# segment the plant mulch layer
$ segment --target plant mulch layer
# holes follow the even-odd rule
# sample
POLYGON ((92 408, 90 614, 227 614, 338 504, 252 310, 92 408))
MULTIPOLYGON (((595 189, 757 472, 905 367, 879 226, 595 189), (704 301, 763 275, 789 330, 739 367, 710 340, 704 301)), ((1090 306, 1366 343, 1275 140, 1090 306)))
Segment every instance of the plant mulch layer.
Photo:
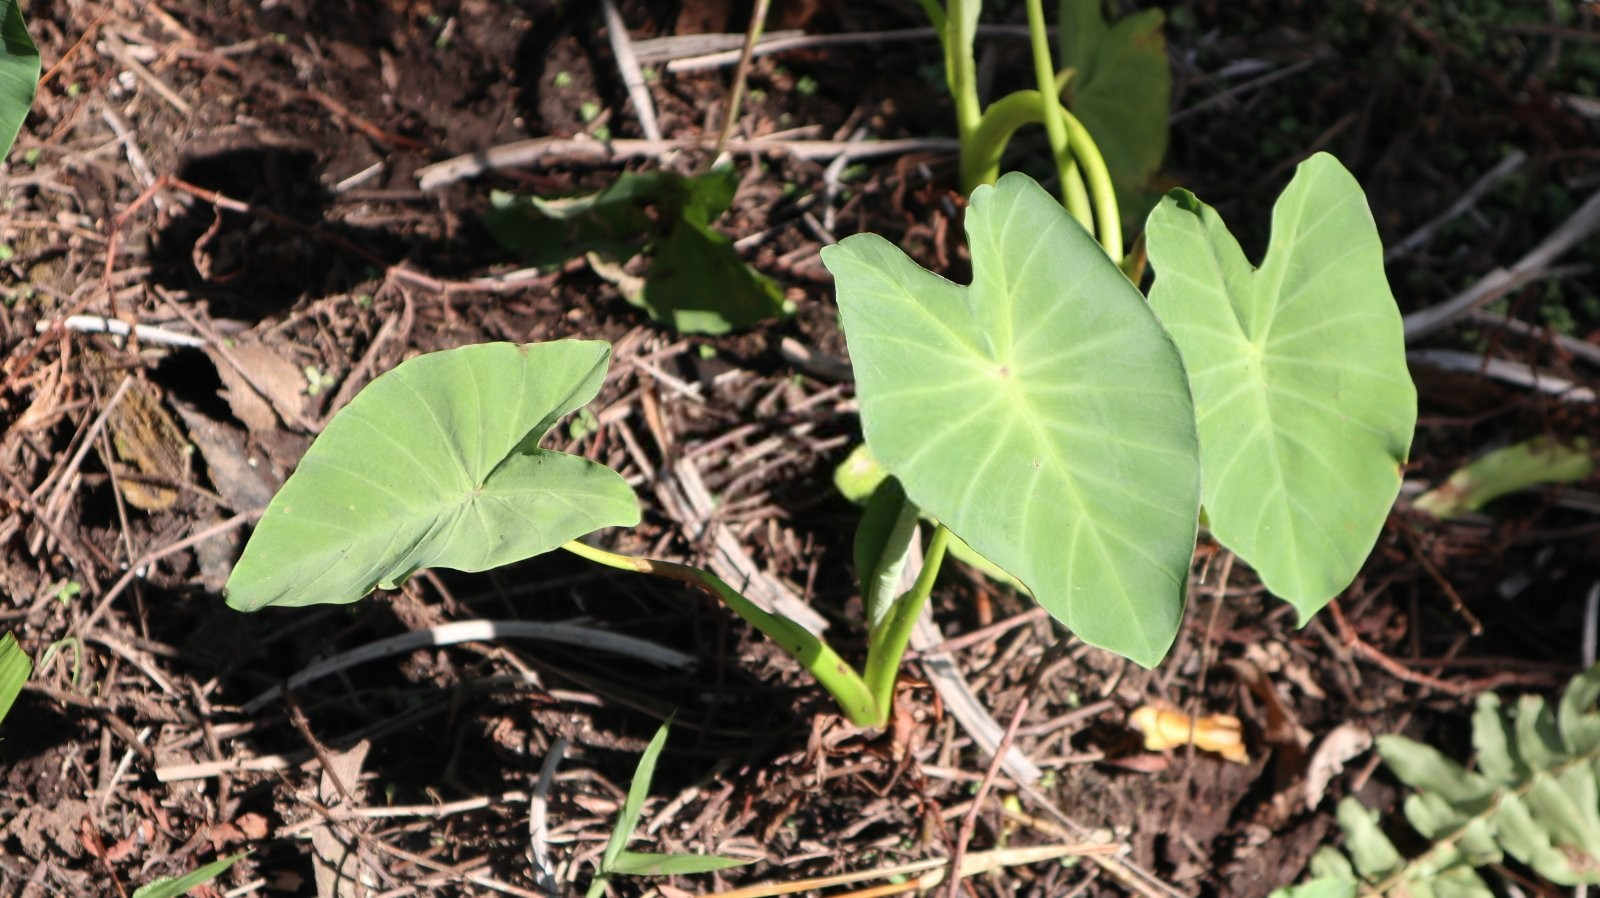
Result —
MULTIPOLYGON (((640 137, 597 3, 340 0, 31 3, 46 79, 1 181, 0 628, 14 632, 37 666, 0 740, 0 895, 117 895, 237 851, 247 855, 205 894, 318 894, 320 876, 344 876, 343 894, 573 894, 587 886, 642 748, 663 719, 673 724, 634 848, 734 855, 753 863, 712 875, 613 881, 613 894, 691 895, 950 856, 990 761, 912 659, 887 733, 854 730, 793 662, 705 596, 552 556, 478 576, 435 571, 357 604, 235 614, 218 594, 252 521, 330 414, 373 377, 416 353, 485 340, 609 339, 616 355, 593 414, 550 439, 622 471, 642 496, 644 524, 601 539, 624 550, 700 562, 717 555, 811 604, 847 655, 865 645, 849 559, 855 512, 830 481, 859 432, 820 246, 858 230, 882 232, 935 271, 966 278, 954 165, 938 47, 931 39, 813 48, 758 58, 736 137, 836 141, 927 138, 901 155, 833 162, 766 151, 734 154, 742 184, 721 227, 751 265, 781 283, 794 316, 722 338, 683 337, 651 322, 585 261, 524 271, 480 224, 492 189, 557 196, 600 188, 623 169, 700 170, 710 153, 689 147, 607 162, 574 151, 420 188, 424 165, 532 137, 640 137), (682 654, 675 666, 577 644, 495 636, 379 656, 256 703, 307 666, 397 635, 470 620, 579 623, 682 654), (67 314, 106 316, 196 338, 197 348, 62 328, 67 314)), ((1331 732, 1406 733, 1465 759, 1471 698, 1485 689, 1552 692, 1584 664, 1585 600, 1600 577, 1600 481, 1527 491, 1447 523, 1412 509, 1410 499, 1487 449, 1537 436, 1600 435, 1599 372, 1600 303, 1592 236, 1506 290, 1493 307, 1414 344, 1532 366, 1536 386, 1416 363, 1421 412, 1406 488, 1367 565, 1350 589, 1306 625, 1204 535, 1196 552, 1186 625, 1166 662, 1148 671, 1078 642, 1016 594, 952 564, 936 590, 934 615, 963 678, 1002 727, 1019 714, 1014 746, 1045 774, 1030 786, 1002 769, 982 798, 966 851, 1078 841, 1102 854, 999 868, 965 878, 966 895, 1258 896, 1296 879, 1316 846, 1337 837, 1332 806, 1347 793, 1392 813, 1400 795, 1369 751, 1342 761, 1308 792, 1309 759, 1331 732), (1233 714, 1243 721, 1244 763, 1193 748, 1147 751, 1128 715, 1156 700, 1192 715, 1233 714)), ((1600 19, 1590 5, 1560 23, 1491 4, 1379 3, 1198 3, 1169 11, 1175 117, 1165 172, 1215 206, 1258 258, 1272 200, 1299 160, 1320 149, 1337 154, 1367 188, 1404 312, 1444 301, 1543 242, 1599 186, 1600 19), (1451 204, 1509 156, 1508 173, 1457 209, 1451 204)), ((714 137, 726 107, 732 67, 679 71, 656 58, 647 87, 666 138, 714 137)), ((780 3, 769 26, 823 35, 924 25, 915 4, 780 3)), ((623 2, 632 40, 744 29, 745 4, 623 2)), ((1029 79, 1021 44, 985 40, 997 90, 1029 79)), ((1038 139, 1021 141, 1007 165, 1047 172, 1038 139)), ((985 20, 1023 21, 1013 4, 985 20)))

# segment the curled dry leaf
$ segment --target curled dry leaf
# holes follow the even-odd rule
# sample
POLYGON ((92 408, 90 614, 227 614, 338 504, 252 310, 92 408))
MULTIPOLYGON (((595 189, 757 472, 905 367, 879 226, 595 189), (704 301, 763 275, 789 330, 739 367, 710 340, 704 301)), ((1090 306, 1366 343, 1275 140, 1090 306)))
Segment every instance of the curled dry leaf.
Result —
POLYGON ((1343 770, 1348 761, 1366 751, 1372 744, 1372 734, 1365 728, 1353 722, 1345 722, 1327 734, 1315 750, 1309 760, 1304 789, 1307 810, 1315 809, 1323 799, 1328 783, 1343 770))
POLYGON ((1130 715, 1128 723, 1144 735, 1145 747, 1152 751, 1164 751, 1193 742, 1196 747, 1219 754, 1227 760, 1242 764, 1249 763, 1249 755, 1243 743, 1241 723, 1236 716, 1219 714, 1193 717, 1164 702, 1144 704, 1130 715))

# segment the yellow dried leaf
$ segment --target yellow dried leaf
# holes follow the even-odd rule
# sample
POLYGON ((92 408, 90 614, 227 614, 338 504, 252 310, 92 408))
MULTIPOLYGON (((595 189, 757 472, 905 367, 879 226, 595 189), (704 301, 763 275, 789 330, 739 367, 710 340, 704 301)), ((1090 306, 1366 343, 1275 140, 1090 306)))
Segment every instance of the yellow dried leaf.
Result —
POLYGON ((1249 757, 1242 740, 1241 722, 1232 715, 1214 714, 1195 718, 1165 703, 1150 703, 1137 708, 1129 717, 1129 724, 1143 734, 1146 750, 1163 751, 1188 744, 1192 740, 1197 748, 1215 753, 1232 762, 1244 764, 1249 763, 1249 757))

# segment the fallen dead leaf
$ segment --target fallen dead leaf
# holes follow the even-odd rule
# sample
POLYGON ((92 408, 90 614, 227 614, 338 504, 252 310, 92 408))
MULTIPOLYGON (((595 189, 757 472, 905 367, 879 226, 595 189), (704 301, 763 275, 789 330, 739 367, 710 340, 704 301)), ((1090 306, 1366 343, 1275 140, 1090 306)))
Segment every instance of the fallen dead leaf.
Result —
POLYGON ((1325 794, 1328 783, 1343 770, 1347 762, 1366 751, 1372 744, 1372 734, 1364 727, 1353 722, 1345 722, 1326 735, 1312 754, 1308 763, 1304 793, 1307 810, 1313 810, 1320 804, 1325 794))
POLYGON ((1233 763, 1249 764, 1249 756, 1242 740, 1242 728, 1237 716, 1218 714, 1192 717, 1164 702, 1144 704, 1129 715, 1129 725, 1143 733, 1145 748, 1151 751, 1164 751, 1185 745, 1192 741, 1197 748, 1216 753, 1233 763))

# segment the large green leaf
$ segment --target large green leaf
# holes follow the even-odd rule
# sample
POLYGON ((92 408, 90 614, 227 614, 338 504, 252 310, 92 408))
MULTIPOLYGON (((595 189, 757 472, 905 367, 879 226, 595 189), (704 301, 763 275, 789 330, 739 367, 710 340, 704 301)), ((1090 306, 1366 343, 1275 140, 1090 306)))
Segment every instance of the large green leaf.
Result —
POLYGON ((856 377, 864 432, 873 454, 902 482, 910 499, 985 556, 1020 579, 1049 611, 1085 640, 1151 666, 1162 657, 1177 631, 1195 533, 1199 483, 1193 411, 1177 351, 1134 288, 1087 233, 1038 185, 1015 172, 973 192, 966 222, 974 272, 973 285, 963 288, 922 269, 891 244, 876 235, 856 235, 823 250, 823 260, 837 280, 838 302, 856 377))
POLYGON ((270 504, 226 585, 229 604, 240 610, 356 600, 376 587, 392 587, 422 566, 478 571, 536 555, 598 528, 638 522, 637 500, 620 476, 602 465, 536 445, 557 420, 595 396, 611 355, 609 345, 596 341, 560 341, 538 344, 488 343, 428 354, 407 361, 370 383, 330 422, 270 504))
POLYGON ((1416 417, 1416 394, 1405 364, 1401 319, 1385 279, 1377 231, 1358 183, 1333 157, 1320 153, 1303 162, 1274 207, 1269 248, 1260 269, 1253 268, 1216 212, 1185 191, 1172 191, 1152 213, 1147 228, 1148 253, 1156 274, 1149 301, 1183 352, 1197 413, 1206 513, 1214 535, 1253 566, 1271 591, 1294 604, 1303 623, 1351 581, 1368 555, 1397 492, 1416 417))
POLYGON ((1156 9, 1137 12, 1109 26, 1102 14, 1102 0, 1061 0, 1059 43, 1062 67, 1075 70, 1067 86, 1067 104, 1099 146, 1113 180, 1122 214, 1137 222, 1154 203, 1150 183, 1166 154, 1172 77, 1162 29, 1165 14, 1156 9))
POLYGON ((693 177, 667 171, 626 172, 601 192, 557 200, 496 194, 485 221, 494 237, 535 265, 553 264, 589 252, 621 260, 648 251, 652 260, 641 291, 623 291, 626 298, 680 332, 719 334, 784 314, 789 310, 776 283, 742 261, 729 239, 711 225, 732 203, 738 183, 737 171, 725 166, 693 177))
POLYGON ((24 121, 35 95, 40 74, 40 55, 29 35, 17 0, 0 0, 0 64, 0 158, 9 150, 24 121))

